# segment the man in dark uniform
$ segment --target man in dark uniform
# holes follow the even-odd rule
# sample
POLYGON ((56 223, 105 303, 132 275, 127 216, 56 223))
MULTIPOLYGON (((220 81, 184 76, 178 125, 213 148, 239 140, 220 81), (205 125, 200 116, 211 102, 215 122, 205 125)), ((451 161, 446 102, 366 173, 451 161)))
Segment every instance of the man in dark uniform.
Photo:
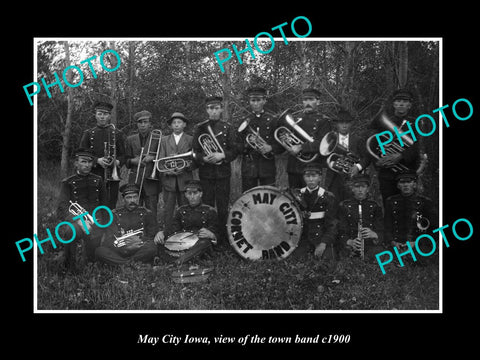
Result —
POLYGON ((117 172, 123 166, 125 159, 124 160, 125 149, 123 132, 117 129, 110 123, 111 111, 113 107, 110 103, 104 102, 97 102, 94 106, 95 112, 96 126, 84 131, 80 143, 79 147, 91 149, 94 154, 92 173, 102 177, 106 186, 106 205, 113 210, 117 205, 119 181, 112 179, 111 174, 113 170, 113 166, 117 166, 117 172), (112 159, 115 144, 116 160, 114 165, 112 159), (104 177, 107 173, 107 179, 104 177))
MULTIPOLYGON (((385 155, 378 161, 375 160, 375 165, 378 171, 379 186, 384 206, 388 197, 398 193, 397 183, 395 177, 397 172, 392 169, 392 165, 400 164, 406 167, 405 170, 411 170, 416 171, 419 165, 420 159, 419 143, 417 140, 411 147, 404 146, 403 151, 385 155)), ((407 120, 412 126, 415 122, 415 118, 409 114, 412 106, 413 96, 408 90, 400 89, 394 92, 392 105, 393 109, 393 113, 390 117, 389 111, 382 113, 371 122, 370 127, 374 129, 375 133, 379 133, 388 129, 382 124, 382 120, 385 115, 392 121, 393 125, 397 128, 399 133, 405 133, 408 129, 407 120)), ((394 134, 394 138, 393 142, 399 145, 396 135, 394 134)), ((406 137, 402 137, 402 142, 407 142, 406 137)), ((411 138, 410 134, 407 135, 411 138)))
POLYGON ((354 119, 350 113, 346 110, 342 109, 336 115, 333 120, 335 131, 338 135, 338 142, 337 149, 344 149, 342 150, 335 150, 332 152, 344 155, 347 153, 352 154, 352 159, 355 159, 354 164, 351 168, 349 174, 334 171, 327 166, 325 183, 324 185, 327 190, 333 192, 338 202, 344 201, 350 195, 347 187, 349 178, 362 172, 370 163, 370 159, 367 155, 365 149, 365 142, 363 138, 350 131, 353 124, 354 119))
POLYGON ((359 174, 352 177, 351 185, 353 196, 339 203, 338 218, 339 222, 338 231, 338 240, 341 251, 345 256, 353 256, 358 257, 360 253, 362 239, 363 239, 364 255, 364 259, 371 260, 375 260, 375 255, 383 249, 383 227, 384 229, 382 210, 380 206, 373 200, 368 198, 370 182, 370 177, 365 174, 359 174))
POLYGON ((98 261, 113 265, 120 265, 125 264, 131 261, 138 261, 146 263, 153 263, 154 258, 157 254, 157 245, 152 241, 157 231, 157 222, 151 211, 142 206, 139 206, 139 187, 134 184, 124 184, 120 188, 124 201, 124 206, 113 210, 113 220, 112 225, 107 228, 104 239, 101 246, 96 249, 95 256, 98 261), (128 231, 136 234, 122 239, 117 239, 123 236, 128 235, 128 231), (135 232, 139 230, 142 232, 135 232))
POLYGON ((154 239, 155 243, 163 245, 168 237, 177 232, 192 232, 197 234, 199 238, 196 244, 189 249, 177 260, 177 264, 181 264, 205 252, 212 245, 216 245, 219 232, 218 219, 217 213, 213 207, 202 203, 202 198, 203 192, 200 180, 188 180, 185 185, 185 195, 189 204, 180 206, 176 211, 173 220, 171 228, 164 231, 159 231, 154 239))
POLYGON ((247 94, 249 98, 249 103, 252 114, 247 116, 239 129, 240 135, 243 145, 242 172, 242 190, 243 192, 259 185, 269 185, 274 186, 276 181, 276 175, 275 154, 281 153, 283 149, 275 140, 274 136, 274 132, 276 128, 276 120, 272 114, 264 110, 264 106, 266 102, 266 90, 261 87, 252 87, 247 90, 247 94), (246 142, 247 135, 254 140, 256 135, 252 135, 252 130, 262 138, 261 145, 258 150, 255 149, 246 142))
POLYGON ((239 152, 239 144, 236 132, 230 124, 225 121, 221 120, 223 109, 222 97, 214 96, 206 98, 206 110, 208 114, 208 120, 198 123, 195 127, 193 133, 193 149, 196 154, 200 154, 196 158, 199 169, 199 176, 203 191, 203 202, 217 209, 220 230, 218 240, 220 247, 225 247, 227 243, 226 225, 228 214, 228 209, 230 193, 231 162, 236 158, 239 152), (215 137, 222 148, 222 152, 216 151, 206 155, 198 140, 201 134, 207 134, 211 135, 212 132, 215 137), (212 130, 210 134, 208 127, 212 130))
MULTIPOLYGON (((312 88, 307 88, 302 91, 302 101, 304 110, 295 120, 300 127, 315 140, 312 142, 306 141, 301 145, 293 145, 292 150, 289 155, 287 165, 288 181, 290 189, 304 187, 305 183, 303 179, 303 170, 306 164, 297 159, 298 153, 307 154, 315 154, 319 153, 319 148, 320 142, 324 135, 331 130, 331 126, 328 120, 324 119, 322 115, 318 113, 317 109, 320 103, 320 92, 312 88)), ((317 158, 310 163, 319 165, 320 167, 325 168, 325 161, 318 154, 317 158)))
MULTIPOLYGON (((396 175, 397 186, 400 193, 389 197, 386 201, 385 214, 385 244, 395 246, 400 249, 408 242, 414 249, 416 238, 421 234, 425 232, 438 227, 438 213, 431 199, 421 195, 416 194, 416 186, 417 176, 414 171, 406 171, 396 175), (429 226, 425 225, 429 223, 429 226)), ((431 250, 431 245, 427 241, 418 243, 421 250, 427 253, 431 250), (422 246, 426 247, 425 250, 422 246)))
POLYGON ((315 256, 320 259, 330 261, 335 261, 337 257, 335 243, 337 232, 337 223, 336 216, 338 205, 334 195, 320 186, 322 170, 318 164, 309 164, 303 169, 304 179, 306 186, 300 189, 296 189, 292 192, 303 212, 304 210, 304 226, 298 248, 291 254, 295 256, 303 256, 313 250, 315 256))
MULTIPOLYGON (((68 270, 75 271, 76 261, 75 262, 77 244, 79 240, 83 239, 85 244, 85 254, 88 261, 94 261, 94 251, 100 244, 102 232, 98 227, 92 225, 88 235, 80 219, 73 221, 74 214, 69 213, 70 201, 77 203, 90 214, 100 205, 105 205, 105 188, 103 178, 91 172, 95 155, 90 149, 79 148, 75 153, 74 168, 75 166, 75 173, 61 181, 61 185, 57 211, 58 218, 64 219, 74 225, 76 234, 76 238, 71 242, 65 245, 65 265, 68 270)), ((67 227, 61 227, 62 239, 70 239, 73 234, 71 228, 67 227)), ((96 216, 102 218, 100 212, 96 212, 96 216)))
POLYGON ((129 171, 129 176, 128 183, 134 183, 140 187, 140 195, 139 204, 144 206, 152 212, 157 222, 157 206, 159 198, 159 194, 162 189, 160 178, 157 173, 157 179, 151 179, 150 176, 152 175, 155 164, 153 160, 155 159, 160 139, 160 136, 152 136, 152 125, 151 120, 152 114, 144 110, 134 114, 134 118, 137 124, 138 133, 128 136, 126 140, 125 149, 125 164, 129 171), (140 162, 140 169, 137 177, 138 163, 140 162), (143 154, 140 160, 140 157, 143 147, 143 154))

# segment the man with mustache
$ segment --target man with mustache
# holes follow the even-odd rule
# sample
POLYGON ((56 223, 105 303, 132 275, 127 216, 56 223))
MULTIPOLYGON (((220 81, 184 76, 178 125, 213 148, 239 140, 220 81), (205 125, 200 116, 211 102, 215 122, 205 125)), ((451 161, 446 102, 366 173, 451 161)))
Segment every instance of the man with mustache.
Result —
MULTIPOLYGON (((307 141, 300 145, 293 145, 288 157, 287 168, 289 188, 301 188, 305 186, 305 182, 303 176, 303 170, 306 164, 297 159, 297 155, 301 152, 307 154, 318 154, 320 142, 324 135, 331 130, 330 122, 321 115, 318 111, 318 107, 320 104, 320 92, 313 88, 307 88, 302 91, 302 102, 304 110, 299 116, 295 117, 295 120, 302 129, 315 140, 311 143, 307 141)), ((324 173, 326 167, 325 160, 319 156, 309 164, 315 164, 321 167, 324 173)))

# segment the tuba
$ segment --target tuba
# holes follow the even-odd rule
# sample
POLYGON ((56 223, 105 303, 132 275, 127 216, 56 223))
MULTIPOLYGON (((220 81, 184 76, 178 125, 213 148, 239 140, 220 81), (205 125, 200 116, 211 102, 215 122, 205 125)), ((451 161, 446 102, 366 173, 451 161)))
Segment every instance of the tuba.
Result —
POLYGON ((161 173, 173 171, 179 171, 183 169, 187 169, 191 167, 194 159, 195 159, 195 155, 192 149, 191 151, 181 154, 174 155, 162 158, 154 161, 156 162, 156 167, 157 171, 161 173))
POLYGON ((248 131, 245 140, 249 146, 262 155, 265 159, 272 159, 274 155, 272 152, 266 153, 262 153, 261 149, 266 145, 269 144, 263 139, 259 133, 259 130, 255 131, 249 124, 250 121, 247 119, 239 126, 238 131, 240 133, 247 129, 248 131))
MULTIPOLYGON (((224 150, 217 139, 217 137, 223 133, 221 132, 216 135, 214 134, 212 129, 207 120, 207 129, 208 133, 203 133, 198 136, 198 141, 203 151, 205 156, 207 156, 213 153, 220 153, 224 154, 224 150)), ((223 161, 221 160, 214 165, 220 165, 223 161)))
POLYGON ((350 174, 352 168, 355 164, 359 162, 359 157, 354 154, 347 149, 339 143, 339 136, 338 132, 334 131, 330 131, 323 137, 320 143, 319 150, 320 154, 324 156, 328 156, 326 160, 327 166, 333 171, 338 172, 336 173, 350 174))
MULTIPOLYGON (((86 227, 89 233, 94 224, 94 220, 92 216, 79 204, 76 202, 72 202, 70 199, 70 204, 68 208, 69 213, 75 216, 79 216, 83 214, 85 214, 83 217, 85 221, 84 222, 86 227)), ((86 232, 84 228, 82 226, 82 231, 86 232)))
POLYGON ((104 158, 108 159, 108 166, 104 170, 104 179, 107 181, 121 181, 119 174, 118 166, 116 164, 116 128, 114 124, 110 123, 111 124, 107 125, 113 127, 113 135, 111 140, 110 131, 108 134, 108 142, 104 142, 104 158), (112 139, 113 144, 110 143, 112 139))
MULTIPOLYGON (((294 119, 288 108, 279 116, 279 121, 285 121, 286 123, 292 130, 285 126, 281 126, 276 129, 274 133, 274 136, 277 142, 281 145, 288 151, 290 151, 293 145, 301 145, 307 141, 311 143, 315 140, 303 130, 298 124, 294 119)), ((314 160, 318 157, 317 153, 304 154, 300 151, 296 156, 299 161, 306 163, 308 163, 314 160)))
MULTIPOLYGON (((384 145, 385 153, 387 154, 383 154, 378 144, 378 140, 376 140, 376 133, 367 139, 366 144, 366 148, 369 154, 377 160, 386 155, 396 154, 403 152, 406 148, 412 146, 414 142, 409 136, 405 136, 404 146, 403 147, 393 141, 388 143, 384 145)), ((388 117, 386 113, 382 111, 377 119, 378 119, 380 126, 387 130, 393 132, 396 126, 388 117)), ((393 172, 399 172, 409 170, 409 168, 401 163, 399 163, 389 166, 393 172)), ((381 134, 380 138, 385 141, 385 135, 381 134)))

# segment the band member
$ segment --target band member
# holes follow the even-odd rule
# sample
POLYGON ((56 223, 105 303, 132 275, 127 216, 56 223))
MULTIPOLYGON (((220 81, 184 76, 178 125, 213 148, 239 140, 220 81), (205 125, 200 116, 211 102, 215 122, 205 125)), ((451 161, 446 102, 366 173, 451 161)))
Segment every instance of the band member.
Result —
POLYGON ((346 110, 340 110, 333 119, 334 123, 334 128, 338 135, 338 142, 340 147, 346 151, 346 153, 339 152, 339 154, 352 154, 352 165, 349 174, 346 174, 342 172, 336 172, 327 166, 325 184, 325 188, 334 193, 338 203, 349 197, 347 185, 348 179, 364 170, 370 164, 370 159, 367 155, 365 149, 365 142, 363 138, 350 131, 353 124, 354 119, 350 113, 346 110))
POLYGON ((216 245, 219 232, 218 217, 217 213, 213 207, 202 203, 202 197, 203 193, 201 181, 197 180, 191 180, 185 183, 185 195, 189 204, 181 206, 176 210, 171 228, 164 231, 159 231, 154 240, 157 245, 164 244, 168 237, 177 232, 192 232, 197 234, 199 238, 196 244, 178 259, 176 264, 181 264, 203 253, 213 245, 216 245))
POLYGON ((249 99, 249 103, 252 114, 246 117, 242 123, 247 126, 238 129, 243 145, 242 172, 242 192, 259 185, 275 185, 276 175, 275 154, 281 153, 283 149, 275 140, 273 133, 276 127, 276 120, 272 114, 264 110, 264 106, 267 102, 266 97, 266 89, 259 87, 252 87, 247 90, 247 94, 249 99), (246 137, 258 144, 258 149, 255 149, 247 143, 246 137), (262 142, 259 138, 263 139, 262 142))
POLYGON ((362 257, 369 260, 375 260, 375 254, 383 250, 383 237, 384 221, 381 208, 375 201, 368 198, 370 183, 370 177, 365 174, 358 174, 352 177, 351 185, 352 197, 339 203, 338 216, 339 221, 338 230, 338 234, 339 244, 344 254, 348 256, 362 257))
POLYGON ((119 181, 112 178, 113 166, 117 166, 117 172, 125 162, 125 137, 122 131, 118 130, 114 125, 110 123, 111 117, 112 104, 105 102, 97 102, 94 106, 95 112, 96 126, 84 131, 80 143, 79 147, 91 149, 94 154, 92 173, 102 177, 106 186, 106 205, 113 210, 116 206, 118 195, 119 181), (116 159, 113 164, 113 154, 115 151, 116 159))
POLYGON ((134 184, 125 184, 120 187, 124 202, 122 207, 112 210, 114 218, 112 224, 106 229, 104 239, 101 246, 96 249, 95 256, 98 261, 113 265, 120 265, 125 264, 131 261, 138 261, 146 263, 152 263, 157 253, 157 245, 152 241, 157 231, 157 222, 151 211, 142 206, 139 206, 139 187, 134 184), (132 232, 133 236, 128 236, 128 232, 132 232))
MULTIPOLYGON (((375 165, 378 171, 379 186, 384 206, 388 197, 398 193, 397 183, 395 179, 396 171, 392 170, 392 165, 399 164, 405 165, 406 169, 415 171, 420 163, 419 150, 419 143, 415 141, 411 147, 404 146, 403 151, 387 154, 377 161, 375 159, 375 165)), ((393 113, 390 117, 389 111, 385 112, 398 130, 399 133, 407 132, 408 128, 405 122, 409 121, 413 125, 416 119, 410 114, 413 98, 412 94, 406 90, 401 89, 394 92, 392 105, 393 109, 393 113)), ((381 121, 382 116, 377 116, 369 126, 377 133, 386 130, 381 121)), ((398 143, 396 136, 393 141, 398 143)))
MULTIPOLYGON (((385 215, 385 243, 400 248, 408 241, 414 249, 416 238, 421 234, 425 232, 429 229, 436 229, 438 224, 438 214, 431 199, 416 193, 417 174, 413 171, 406 171, 396 175, 397 186, 400 192, 399 194, 393 195, 386 200, 385 215)), ((431 244, 420 242, 420 249, 427 253, 431 250, 431 244), (428 249, 422 249, 423 244, 428 249)))
POLYGON ((154 179, 150 178, 154 168, 154 160, 159 146, 160 136, 153 136, 151 119, 152 115, 150 112, 144 110, 134 114, 138 130, 138 133, 128 136, 126 140, 125 150, 126 166, 129 170, 129 175, 128 184, 136 183, 140 188, 140 197, 139 204, 144 206, 151 211, 157 221, 157 206, 159 198, 159 194, 162 190, 160 178, 154 179))
POLYGON ((302 235, 297 248, 291 255, 302 256, 314 249, 314 255, 320 259, 332 261, 336 260, 337 256, 337 251, 335 243, 337 232, 337 223, 336 216, 338 205, 334 195, 320 186, 321 182, 322 171, 320 166, 316 164, 308 164, 303 171, 306 186, 300 189, 294 189, 293 194, 298 201, 300 209, 305 212, 304 221, 304 227, 302 231, 302 235))
MULTIPOLYGON (((193 161, 192 165, 179 170, 175 169, 171 171, 165 172, 161 175, 162 182, 164 206, 164 228, 169 229, 171 225, 176 204, 180 205, 184 205, 187 201, 185 197, 185 183, 193 178, 192 170, 193 168, 193 161)), ((188 121, 186 117, 180 112, 174 112, 168 121, 168 125, 172 130, 172 134, 163 137, 160 147, 160 159, 175 155, 184 154, 192 150, 192 136, 183 132, 186 126, 188 121)))
POLYGON ((230 124, 225 121, 221 120, 223 109, 222 97, 215 96, 206 98, 206 109, 208 116, 207 120, 197 124, 194 129, 193 138, 193 150, 199 156, 195 157, 199 167, 199 176, 203 191, 203 202, 217 209, 220 231, 218 240, 220 249, 226 247, 227 242, 226 225, 228 214, 228 210, 230 191, 231 163, 237 156, 239 152, 239 146, 235 130, 230 124), (208 145, 202 146, 199 141, 199 137, 203 137, 209 135, 211 139, 207 139, 208 145), (221 148, 212 150, 206 153, 204 148, 211 148, 216 140, 221 148))
MULTIPOLYGON (((315 140, 311 143, 307 141, 300 145, 294 145, 288 157, 287 166, 288 180, 290 188, 300 188, 305 186, 303 175, 303 170, 306 164, 300 161, 296 156, 300 151, 303 153, 318 153, 320 141, 326 133, 331 130, 331 126, 328 120, 324 119, 318 112, 318 107, 320 103, 320 92, 312 88, 307 88, 302 91, 302 102, 304 110, 295 120, 302 129, 315 140)), ((323 168, 326 166, 324 160, 319 155, 317 159, 311 162, 316 164, 323 168)))
MULTIPOLYGON (((93 210, 100 205, 105 205, 105 185, 102 177, 91 172, 95 156, 92 150, 80 148, 76 150, 74 163, 75 173, 61 181, 60 194, 57 209, 57 216, 73 224, 75 228, 76 236, 73 241, 65 245, 65 265, 68 271, 76 271, 76 250, 78 242, 83 239, 85 246, 85 253, 87 261, 94 261, 94 254, 95 248, 99 246, 102 234, 101 229, 95 226, 91 227, 88 235, 80 219, 73 221, 72 218, 76 216, 69 212, 70 202, 77 203, 91 215, 93 210)), ((62 239, 68 239, 74 236, 70 227, 62 227, 60 230, 62 239)), ((102 218, 100 212, 96 212, 97 218, 102 218)))

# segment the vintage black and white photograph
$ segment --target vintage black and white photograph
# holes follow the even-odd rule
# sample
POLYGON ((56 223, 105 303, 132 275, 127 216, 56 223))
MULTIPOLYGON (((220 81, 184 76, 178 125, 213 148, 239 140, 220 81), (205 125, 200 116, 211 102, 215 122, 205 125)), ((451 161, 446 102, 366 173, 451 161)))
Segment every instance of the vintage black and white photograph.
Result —
MULTIPOLYGON (((442 246, 439 232, 441 200, 441 125, 440 108, 442 38, 288 38, 263 36, 255 39, 231 38, 35 38, 34 44, 36 79, 24 86, 26 106, 35 106, 35 174, 36 234, 42 244, 17 243, 19 254, 25 261, 35 261, 35 312, 122 312, 129 311, 154 312, 433 312, 441 311, 442 246)), ((458 117, 468 113, 468 103, 457 103, 458 117)))

